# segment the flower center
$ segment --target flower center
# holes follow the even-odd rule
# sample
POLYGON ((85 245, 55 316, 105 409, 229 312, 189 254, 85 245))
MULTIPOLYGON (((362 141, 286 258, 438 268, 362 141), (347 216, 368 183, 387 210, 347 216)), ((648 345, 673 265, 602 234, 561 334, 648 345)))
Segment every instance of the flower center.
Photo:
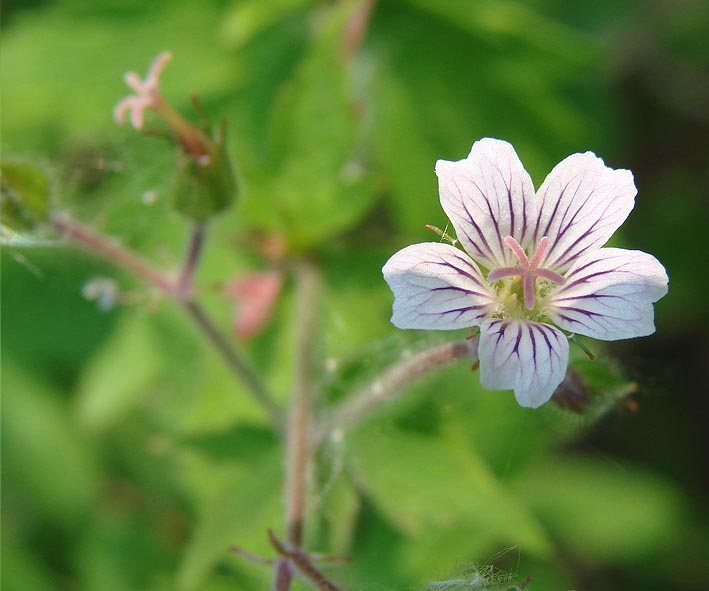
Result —
POLYGON ((504 239, 505 244, 510 248, 518 259, 520 264, 516 267, 504 267, 492 270, 488 275, 488 281, 496 281, 505 277, 520 276, 522 285, 525 307, 530 311, 534 309, 535 301, 535 279, 540 277, 561 285, 565 282, 564 277, 559 274, 548 269, 538 267, 549 249, 549 240, 547 236, 542 236, 536 247, 533 257, 529 259, 520 245, 513 237, 508 235, 504 239))

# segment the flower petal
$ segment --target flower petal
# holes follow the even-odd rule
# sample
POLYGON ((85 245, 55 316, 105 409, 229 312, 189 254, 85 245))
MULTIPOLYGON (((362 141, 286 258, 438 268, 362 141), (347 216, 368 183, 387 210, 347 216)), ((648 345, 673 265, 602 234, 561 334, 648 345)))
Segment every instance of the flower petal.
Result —
POLYGON ((548 401, 556 388, 563 380, 567 370, 569 347, 567 338, 561 331, 550 325, 519 320, 488 319, 482 324, 479 344, 480 378, 483 387, 494 390, 513 390, 520 406, 536 408, 548 401))
POLYGON ((449 245, 438 243, 423 243, 407 247, 393 255, 383 267, 383 275, 395 295, 391 322, 399 328, 446 330, 477 326, 486 315, 493 297, 476 264, 460 250, 449 245))
POLYGON ((548 236, 551 245, 541 266, 563 273, 572 265, 576 258, 604 244, 625 220, 634 206, 634 198, 637 192, 631 172, 623 169, 615 170, 605 166, 602 159, 589 152, 569 156, 557 165, 549 174, 537 193, 539 213, 538 223, 534 236, 534 244, 543 236, 548 236))
POLYGON ((456 230, 457 238, 471 256, 489 269, 514 265, 517 261, 510 249, 503 243, 504 237, 511 234, 524 249, 529 245, 537 216, 533 184, 511 144, 490 138, 485 138, 474 143, 467 159, 454 162, 439 160, 436 165, 441 204, 456 230))
POLYGON ((652 304, 667 293, 668 278, 664 267, 654 257, 644 252, 613 248, 602 248, 579 259, 566 275, 566 282, 549 297, 547 312, 553 322, 563 329, 602 340, 616 340, 648 335, 654 333, 653 308, 652 304))

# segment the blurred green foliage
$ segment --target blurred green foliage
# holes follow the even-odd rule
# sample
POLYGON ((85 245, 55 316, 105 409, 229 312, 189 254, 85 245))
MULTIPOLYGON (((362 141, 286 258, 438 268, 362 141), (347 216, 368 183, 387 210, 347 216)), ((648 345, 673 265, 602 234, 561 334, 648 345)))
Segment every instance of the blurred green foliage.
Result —
MULTIPOLYGON (((706 436, 707 405, 691 392, 705 393, 706 274, 696 273, 696 254, 707 216, 705 79, 700 72, 707 10, 698 2, 661 2, 649 10, 640 2, 567 3, 556 0, 382 0, 376 3, 360 44, 350 27, 366 3, 305 0, 231 1, 48 0, 3 4, 2 155, 40 167, 55 185, 58 206, 145 254, 163 268, 178 268, 187 224, 170 206, 175 153, 166 142, 114 126, 110 110, 127 91, 120 79, 126 70, 142 71, 157 53, 169 48, 176 57, 163 76, 163 94, 195 121, 188 96, 197 92, 209 118, 230 120, 228 141, 243 190, 237 206, 215 220, 197 280, 201 296, 226 330, 235 306, 223 288, 231 279, 269 264, 258 254, 264 234, 281 236, 290 252, 315 253, 324 273, 318 340, 318 385, 329 406, 405 353, 438 341, 424 334, 399 334, 389 323, 391 296, 381 278, 381 266, 392 252, 409 243, 428 240, 423 224, 446 225, 436 195, 435 160, 464 158, 474 140, 487 135, 512 141, 537 185, 556 162, 570 153, 592 149, 612 166, 633 168, 641 194, 627 230, 613 241, 654 253, 668 266, 671 294, 657 305, 658 335, 620 350, 628 367, 622 371, 602 353, 594 364, 578 357, 576 366, 598 397, 584 417, 549 405, 535 412, 517 407, 511 395, 484 391, 468 367, 454 367, 412 388, 403 399, 320 449, 308 517, 309 548, 355 558, 331 575, 347 589, 425 589, 427 581, 447 579, 510 548, 497 562, 532 581, 528 589, 700 590, 707 582, 707 513, 699 501, 709 490, 705 460, 697 457, 706 436), (629 388, 624 372, 640 383, 638 416, 621 410, 629 388), (620 445, 604 448, 605 433, 620 445)), ((134 279, 45 235, 15 234, 26 226, 3 231, 2 432, 2 586, 9 591, 222 591, 268 589, 270 571, 229 554, 231 544, 269 556, 266 530, 283 528, 282 447, 256 406, 179 312, 134 279), (88 281, 107 277, 116 280, 118 307, 103 312, 81 295, 88 281)), ((289 393, 293 362, 292 293, 287 286, 266 332, 244 347, 248 356, 284 404, 289 393)))

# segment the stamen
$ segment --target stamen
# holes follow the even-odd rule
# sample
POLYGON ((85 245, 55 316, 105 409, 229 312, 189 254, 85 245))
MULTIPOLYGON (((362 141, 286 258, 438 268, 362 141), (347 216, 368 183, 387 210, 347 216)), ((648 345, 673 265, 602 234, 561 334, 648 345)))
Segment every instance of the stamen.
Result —
POLYGON ((562 285, 566 282, 565 278, 561 275, 557 273, 547 269, 536 269, 534 273, 538 276, 553 282, 558 285, 562 285))
POLYGON ((529 264, 528 259, 524 251, 517 241, 513 237, 508 235, 503 240, 508 247, 510 247, 521 263, 523 268, 526 268, 529 264))
POLYGON ((535 301, 535 277, 541 277, 562 286, 565 282, 565 278, 559 274, 548 269, 538 268, 549 250, 550 242, 548 236, 542 236, 536 247, 534 255, 530 261, 520 244, 513 237, 508 235, 503 240, 519 260, 520 265, 516 267, 504 267, 492 270, 488 275, 488 281, 496 281, 505 277, 514 276, 521 276, 525 307, 530 311, 534 309, 535 301))
POLYGON ((494 269, 488 273, 487 279, 492 282, 496 281, 505 277, 514 276, 520 275, 522 272, 520 267, 504 267, 502 268, 494 269))
POLYGON ((533 269, 537 269, 539 266, 543 258, 546 254, 549 248, 549 244, 550 242, 547 236, 542 236, 538 244, 533 258, 529 266, 533 269))

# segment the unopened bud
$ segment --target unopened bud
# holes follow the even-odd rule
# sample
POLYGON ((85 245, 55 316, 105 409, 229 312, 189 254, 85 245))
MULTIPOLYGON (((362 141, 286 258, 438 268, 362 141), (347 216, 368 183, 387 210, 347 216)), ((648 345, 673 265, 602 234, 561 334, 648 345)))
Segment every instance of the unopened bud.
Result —
POLYGON ((198 158, 187 152, 179 152, 174 190, 174 205, 179 212, 194 221, 202 223, 229 207, 235 201, 238 191, 236 179, 225 145, 225 128, 223 124, 215 137, 207 143, 208 153, 198 158))

